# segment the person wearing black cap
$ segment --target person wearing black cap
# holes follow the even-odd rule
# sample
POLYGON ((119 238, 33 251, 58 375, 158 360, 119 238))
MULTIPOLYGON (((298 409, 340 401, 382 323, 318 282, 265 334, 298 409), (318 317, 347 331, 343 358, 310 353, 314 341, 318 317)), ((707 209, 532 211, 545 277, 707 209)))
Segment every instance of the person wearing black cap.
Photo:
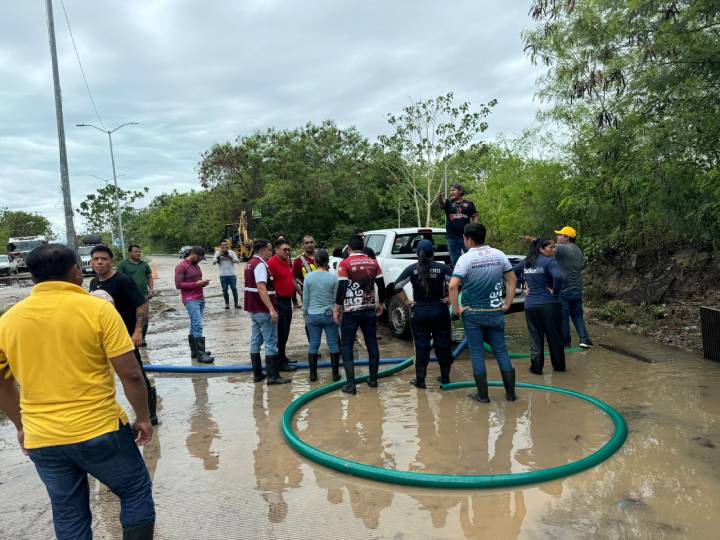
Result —
POLYGON ((412 283, 414 301, 410 309, 410 322, 415 344, 415 360, 416 378, 411 382, 418 388, 426 388, 425 380, 431 347, 431 340, 433 341, 441 372, 439 380, 443 385, 450 382, 449 377, 452 360, 451 345, 451 322, 448 304, 442 300, 446 297, 447 286, 452 276, 452 270, 447 265, 433 260, 434 246, 430 240, 424 239, 417 244, 416 250, 418 257, 418 262, 411 265, 402 272, 395 283, 394 290, 399 293, 407 283, 412 283))
POLYGON ((215 360, 206 349, 203 334, 203 315, 205 304, 203 289, 208 285, 210 280, 204 280, 198 264, 201 260, 205 260, 205 253, 203 248, 196 246, 191 249, 189 253, 175 268, 175 287, 180 290, 182 301, 190 318, 190 332, 188 339, 191 351, 191 358, 203 363, 211 363, 215 360))
POLYGON ((451 186, 449 190, 449 199, 445 199, 443 193, 439 192, 437 198, 439 206, 443 209, 446 215, 446 227, 448 244, 451 260, 451 265, 454 267, 457 261, 462 254, 467 252, 464 242, 463 232, 466 224, 477 222, 477 212, 474 204, 464 198, 465 192, 462 185, 456 183, 451 186))

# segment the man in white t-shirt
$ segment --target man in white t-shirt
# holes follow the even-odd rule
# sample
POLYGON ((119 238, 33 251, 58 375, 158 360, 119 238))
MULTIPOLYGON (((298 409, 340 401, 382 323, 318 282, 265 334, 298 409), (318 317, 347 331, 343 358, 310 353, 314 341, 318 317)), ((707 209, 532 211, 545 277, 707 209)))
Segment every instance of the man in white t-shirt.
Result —
POLYGON ((506 398, 510 401, 515 400, 515 371, 510 360, 505 341, 504 330, 504 313, 508 312, 515 296, 516 278, 510 262, 504 253, 485 244, 486 228, 481 224, 470 223, 464 227, 464 241, 468 252, 460 256, 454 268, 450 284, 449 294, 454 316, 462 316, 467 340, 470 348, 474 377, 478 391, 470 396, 483 403, 489 402, 484 349, 484 342, 488 342, 499 365, 506 393, 506 398), (462 285, 463 305, 459 305, 459 292, 462 285))

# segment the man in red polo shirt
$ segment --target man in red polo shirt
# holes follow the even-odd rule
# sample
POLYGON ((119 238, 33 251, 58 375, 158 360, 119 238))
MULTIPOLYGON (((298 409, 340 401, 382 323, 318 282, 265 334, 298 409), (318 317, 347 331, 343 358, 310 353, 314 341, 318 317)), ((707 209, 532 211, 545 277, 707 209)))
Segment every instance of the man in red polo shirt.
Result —
POLYGON ((297 290, 297 286, 294 278, 290 261, 290 247, 286 239, 280 239, 275 242, 275 255, 270 258, 268 263, 274 282, 277 295, 278 329, 278 356, 281 367, 279 371, 295 371, 295 367, 290 365, 285 351, 291 325, 293 312, 292 299, 297 290))

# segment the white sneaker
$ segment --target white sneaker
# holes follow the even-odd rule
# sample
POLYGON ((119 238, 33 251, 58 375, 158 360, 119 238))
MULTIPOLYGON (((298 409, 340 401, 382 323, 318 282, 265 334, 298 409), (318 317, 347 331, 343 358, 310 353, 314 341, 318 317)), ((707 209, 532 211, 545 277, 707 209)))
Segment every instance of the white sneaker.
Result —
POLYGON ((578 345, 582 348, 587 349, 593 348, 593 344, 592 344, 582 342, 578 345))

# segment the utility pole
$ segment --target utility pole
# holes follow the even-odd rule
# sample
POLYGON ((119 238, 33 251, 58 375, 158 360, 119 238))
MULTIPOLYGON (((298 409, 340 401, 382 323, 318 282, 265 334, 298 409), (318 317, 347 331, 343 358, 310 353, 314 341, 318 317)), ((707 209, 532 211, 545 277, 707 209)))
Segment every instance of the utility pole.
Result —
POLYGON ((77 245, 73 210, 71 198, 65 139, 64 124, 62 106, 62 100, 57 57, 52 4, 52 0, 46 0, 48 33, 53 75, 56 116, 60 161, 61 185, 63 198, 67 243, 69 248, 77 252, 77 245))

